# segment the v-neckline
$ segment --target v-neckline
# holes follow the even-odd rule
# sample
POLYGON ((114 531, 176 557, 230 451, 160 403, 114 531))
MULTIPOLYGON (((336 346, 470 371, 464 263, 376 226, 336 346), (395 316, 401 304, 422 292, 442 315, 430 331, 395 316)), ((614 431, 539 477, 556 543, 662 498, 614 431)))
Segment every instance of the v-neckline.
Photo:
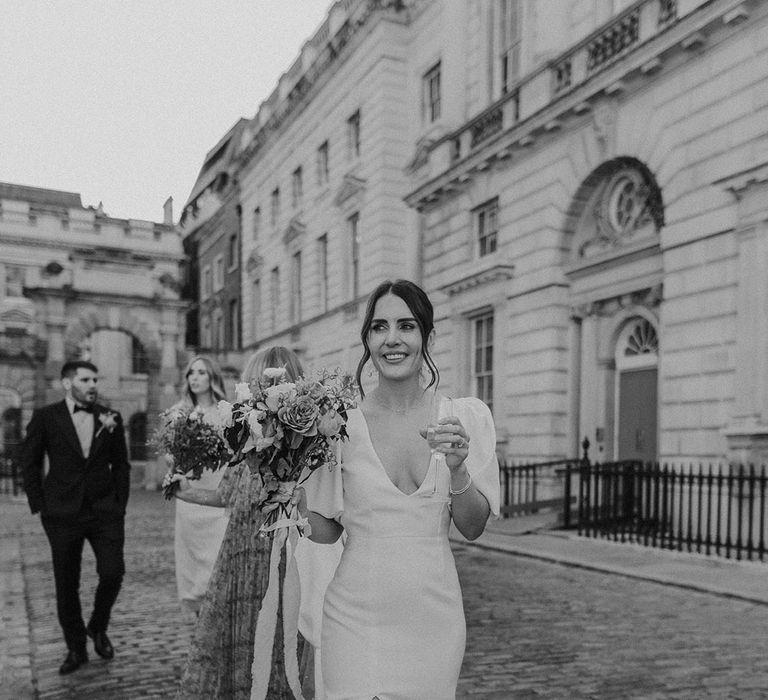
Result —
POLYGON ((374 444, 366 416, 361 407, 359 411, 365 427, 365 431, 370 449, 375 458, 386 481, 390 484, 393 489, 406 498, 413 496, 419 492, 425 485, 431 472, 434 467, 434 455, 430 454, 428 465, 427 469, 421 482, 413 492, 409 493, 405 492, 397 486, 387 472, 379 455, 374 444))

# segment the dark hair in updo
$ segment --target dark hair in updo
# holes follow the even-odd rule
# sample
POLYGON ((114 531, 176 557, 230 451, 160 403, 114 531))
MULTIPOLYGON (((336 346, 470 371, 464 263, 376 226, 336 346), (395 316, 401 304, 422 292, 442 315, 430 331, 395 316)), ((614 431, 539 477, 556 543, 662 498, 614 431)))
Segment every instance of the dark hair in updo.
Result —
POLYGON ((388 280, 383 282, 376 287, 369 297, 361 331, 361 338, 364 350, 356 371, 356 379, 361 397, 365 397, 361 381, 363 368, 371 357, 368 340, 376 304, 380 298, 388 294, 392 294, 402 299, 408 307, 417 323, 419 328, 422 340, 421 354, 428 370, 430 375, 430 380, 426 388, 439 385, 439 372, 428 350, 428 338, 434 327, 434 313, 433 306, 424 290, 414 283, 403 279, 399 279, 395 281, 388 280))

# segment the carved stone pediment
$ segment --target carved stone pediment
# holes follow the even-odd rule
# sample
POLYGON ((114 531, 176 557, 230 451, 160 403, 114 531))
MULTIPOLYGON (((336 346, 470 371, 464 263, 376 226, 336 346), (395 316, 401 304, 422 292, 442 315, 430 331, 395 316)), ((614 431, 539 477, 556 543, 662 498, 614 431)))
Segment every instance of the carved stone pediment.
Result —
POLYGON ((287 245, 304 235, 306 231, 306 225, 300 220, 298 216, 294 216, 289 222, 283 234, 283 243, 287 245))
POLYGON ((508 280, 513 277, 514 269, 514 265, 504 264, 498 264, 475 272, 440 288, 445 293, 451 296, 461 293, 475 287, 487 284, 501 280, 508 280))
POLYGON ((250 254, 246 262, 246 271, 250 274, 252 274, 260 269, 263 263, 263 259, 254 249, 250 254))
POLYGON ((348 201, 360 198, 364 192, 367 184, 365 180, 349 173, 344 176, 342 183, 335 196, 334 201, 336 206, 341 207, 345 205, 348 201))
POLYGON ((422 138, 417 142, 415 152, 412 158, 406 166, 405 171, 409 174, 413 173, 428 163, 431 148, 434 143, 434 139, 430 138, 422 138))

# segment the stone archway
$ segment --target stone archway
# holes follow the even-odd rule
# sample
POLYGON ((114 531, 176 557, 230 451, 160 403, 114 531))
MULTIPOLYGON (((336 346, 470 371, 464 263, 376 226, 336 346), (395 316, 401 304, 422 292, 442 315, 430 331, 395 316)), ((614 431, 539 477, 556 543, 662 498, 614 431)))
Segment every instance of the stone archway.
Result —
MULTIPOLYGON (((564 222, 564 271, 569 282, 572 312, 570 338, 570 441, 573 450, 577 450, 579 442, 585 435, 595 447, 593 454, 599 460, 612 459, 623 450, 619 440, 628 428, 621 422, 625 403, 616 383, 625 381, 627 392, 632 381, 647 377, 639 371, 631 375, 618 370, 615 354, 617 326, 630 312, 638 317, 658 318, 664 279, 659 235, 665 222, 662 194, 652 173, 643 163, 632 157, 619 157, 601 164, 586 177, 573 197, 564 222)), ((655 421, 658 405, 648 408, 649 421, 655 421)), ((643 427, 653 448, 654 457, 656 437, 643 427)), ((653 324, 660 343, 662 333, 660 324, 653 324)), ((641 387, 649 397, 649 381, 641 387)))
MULTIPOLYGON (((175 352, 164 352, 167 340, 157 328, 162 320, 161 309, 143 309, 147 316, 147 320, 141 319, 137 314, 143 310, 139 308, 136 313, 126 305, 116 304, 95 305, 92 301, 73 305, 69 316, 76 317, 65 328, 63 334, 63 349, 64 359, 81 357, 87 349, 87 340, 100 330, 117 331, 137 340, 145 356, 146 373, 145 394, 141 397, 135 396, 133 401, 123 400, 118 407, 123 415, 127 444, 132 440, 130 416, 143 415, 142 431, 145 436, 153 433, 160 413, 167 401, 164 394, 174 390, 178 372, 175 352)), ((146 489, 157 488, 165 466, 156 462, 154 454, 149 450, 133 445, 131 459, 138 459, 137 454, 144 458, 139 460, 143 469, 143 475, 137 474, 146 489)))
POLYGON ((120 330, 138 339, 146 352, 149 366, 159 369, 161 365, 162 351, 158 337, 149 329, 147 325, 125 308, 115 307, 106 308, 90 306, 74 321, 67 328, 64 335, 64 350, 66 359, 80 356, 82 350, 83 342, 95 331, 102 329, 120 330))
POLYGON ((574 195, 566 214, 563 226, 568 262, 575 264, 595 253, 629 243, 631 239, 637 240, 637 234, 657 234, 664 225, 664 205, 661 191, 653 174, 643 162, 631 156, 621 156, 602 163, 585 178, 574 195))

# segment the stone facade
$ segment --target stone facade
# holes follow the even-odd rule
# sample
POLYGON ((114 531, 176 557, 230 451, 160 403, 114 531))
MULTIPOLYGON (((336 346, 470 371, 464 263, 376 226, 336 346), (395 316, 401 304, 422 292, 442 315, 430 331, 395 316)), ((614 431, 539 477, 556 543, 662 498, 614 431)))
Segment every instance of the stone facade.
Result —
POLYGON ((0 183, 0 269, 3 276, 0 294, 0 410, 4 417, 4 434, 9 444, 19 439, 34 407, 61 399, 60 366, 68 359, 91 359, 100 369, 100 399, 123 414, 133 461, 153 460, 145 446, 147 432, 153 428, 153 417, 176 400, 179 362, 183 357, 184 311, 186 304, 179 299, 179 264, 182 255, 180 237, 172 223, 171 201, 167 201, 165 223, 110 218, 101 207, 83 207, 78 194, 0 183))
MULTIPOLYGON (((597 16, 598 3, 571 2, 567 11, 546 3, 521 3, 522 56, 548 58, 525 67, 514 89, 483 107, 467 84, 466 97, 480 112, 429 151, 409 199, 425 216, 424 282, 438 303, 442 334, 451 337, 440 360, 460 394, 471 390, 475 371, 462 348, 471 348, 473 314, 492 312, 494 319, 494 403, 496 420, 509 436, 508 453, 518 457, 574 455, 583 436, 593 443, 592 457, 766 461, 765 326, 764 238, 768 191, 764 186, 767 159, 768 13, 765 4, 744 2, 658 2, 636 2, 610 18, 597 16), (493 201, 498 224, 494 251, 484 255, 478 251, 481 206, 493 201), (555 54, 531 46, 550 27, 566 52, 555 54)), ((489 36, 477 19, 478 32, 470 36, 466 55, 481 54, 489 36)), ((467 24, 479 5, 467 3, 467 24)))
POLYGON ((228 376, 239 375, 240 351, 242 343, 241 325, 242 219, 237 169, 234 165, 240 146, 241 134, 248 121, 241 118, 208 154, 180 220, 179 225, 187 258, 185 294, 192 302, 188 315, 187 345, 190 351, 207 354, 217 359, 228 376))
POLYGON ((445 392, 478 396, 492 404, 503 454, 513 459, 554 459, 578 454, 582 439, 589 438, 593 458, 768 461, 768 289, 765 273, 768 252, 768 5, 751 0, 573 0, 555 3, 544 0, 416 0, 402 2, 339 0, 242 134, 236 165, 242 215, 242 334, 246 351, 274 342, 294 346, 310 364, 339 364, 353 370, 360 350, 358 332, 365 295, 383 278, 408 277, 424 285, 436 305, 438 338, 435 354, 445 392))
POLYGON ((402 173, 412 145, 409 96, 409 33, 404 12, 395 3, 375 2, 337 3, 316 35, 306 43, 301 55, 256 116, 245 135, 247 145, 241 159, 240 183, 243 218, 243 345, 249 350, 268 344, 282 344, 294 348, 308 363, 354 367, 359 353, 359 329, 366 295, 377 282, 388 277, 419 277, 418 215, 403 202, 409 183, 402 173))

